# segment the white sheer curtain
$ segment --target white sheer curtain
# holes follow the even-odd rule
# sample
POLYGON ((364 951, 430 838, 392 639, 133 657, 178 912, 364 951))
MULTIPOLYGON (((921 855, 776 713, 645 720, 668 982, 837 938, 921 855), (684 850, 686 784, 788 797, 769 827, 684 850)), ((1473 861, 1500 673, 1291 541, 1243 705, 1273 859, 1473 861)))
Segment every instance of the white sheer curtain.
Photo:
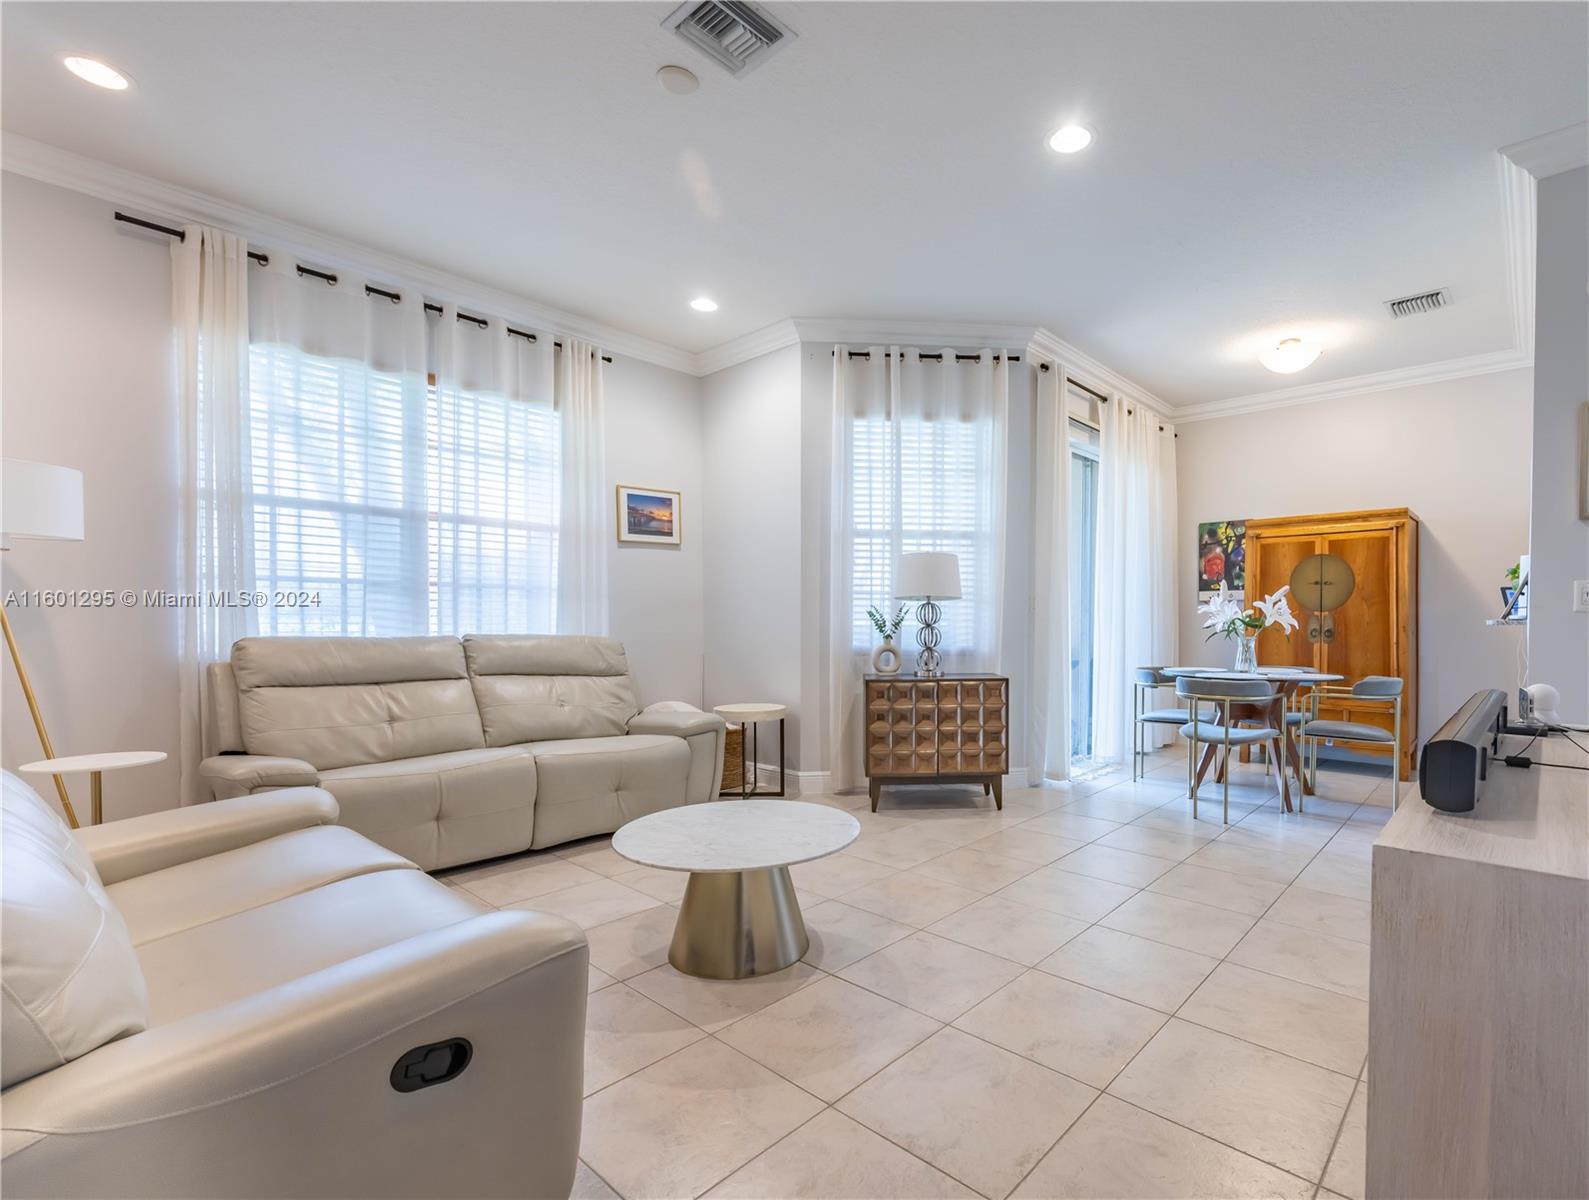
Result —
POLYGON ((605 407, 602 357, 597 347, 569 337, 558 355, 556 401, 561 421, 562 478, 557 629, 559 633, 604 634, 608 631, 609 612, 607 555, 615 517, 615 493, 608 487, 605 472, 605 407))
POLYGON ((1072 453, 1064 367, 1054 362, 1048 371, 1038 371, 1032 464, 1033 493, 1032 592, 1032 619, 1028 740, 1028 782, 1035 786, 1044 781, 1063 781, 1070 775, 1070 728, 1071 647, 1070 642, 1070 514, 1072 453))
POLYGON ((206 226, 188 225, 183 239, 171 245, 177 394, 180 416, 182 523, 179 533, 184 591, 190 594, 224 593, 183 609, 179 638, 181 725, 180 736, 182 803, 194 803, 204 798, 197 772, 211 733, 203 726, 206 663, 226 658, 233 641, 254 631, 256 609, 229 601, 255 589, 252 529, 247 514, 251 430, 244 416, 248 371, 248 257, 244 239, 206 226))
MULTIPOLYGON (((1131 745, 1131 674, 1138 666, 1171 665, 1176 655, 1176 486, 1174 430, 1160 415, 1117 394, 1101 407, 1098 544, 1095 602, 1094 757, 1108 761, 1122 760, 1131 745)), ((1162 744, 1166 736, 1155 731, 1156 744, 1162 744)))
MULTIPOLYGON (((1008 367, 1000 351, 983 350, 974 361, 957 362, 955 350, 942 350, 942 361, 923 361, 918 350, 872 347, 867 358, 851 358, 847 346, 834 351, 829 623, 829 758, 832 788, 853 787, 862 777, 861 675, 868 669, 875 635, 865 614, 869 604, 894 611, 893 576, 899 554, 919 550, 950 550, 959 556, 963 599, 944 603, 942 654, 946 671, 998 670, 1001 664, 1008 437, 1008 367)), ((914 658, 914 618, 901 631, 901 649, 909 672, 914 658)))

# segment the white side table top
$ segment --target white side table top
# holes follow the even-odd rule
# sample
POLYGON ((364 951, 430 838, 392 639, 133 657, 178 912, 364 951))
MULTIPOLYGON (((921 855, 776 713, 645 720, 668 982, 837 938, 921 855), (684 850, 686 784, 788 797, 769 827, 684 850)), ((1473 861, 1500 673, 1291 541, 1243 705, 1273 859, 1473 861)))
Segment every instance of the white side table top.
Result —
POLYGON ((751 722, 776 720, 784 718, 787 713, 787 706, 773 703, 736 703, 715 706, 712 712, 731 722, 751 722))
POLYGON ((157 763, 165 760, 168 756, 164 751, 121 751, 45 759, 21 765, 18 770, 24 773, 53 775, 83 772, 102 772, 157 763))
POLYGON ((612 847, 619 855, 634 862, 661 869, 697 872, 739 872, 787 866, 837 853, 859 837, 860 827, 853 815, 836 808, 798 801, 749 799, 694 804, 653 813, 623 825, 613 836, 612 847))

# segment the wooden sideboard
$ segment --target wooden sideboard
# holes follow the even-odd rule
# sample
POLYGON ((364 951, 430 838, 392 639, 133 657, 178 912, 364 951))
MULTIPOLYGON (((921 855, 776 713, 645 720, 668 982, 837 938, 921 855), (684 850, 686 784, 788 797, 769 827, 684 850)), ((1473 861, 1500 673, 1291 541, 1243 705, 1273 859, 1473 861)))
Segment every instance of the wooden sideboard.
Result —
POLYGON ((877 811, 882 783, 980 782, 1002 810, 1002 777, 1008 772, 1009 682, 1006 677, 987 674, 953 674, 929 679, 906 675, 865 675, 865 764, 872 810, 877 811))
MULTIPOLYGON (((1247 604, 1288 585, 1295 567, 1313 555, 1328 554, 1346 560, 1355 577, 1355 590, 1322 627, 1313 624, 1295 596, 1291 605, 1302 626, 1288 637, 1275 625, 1257 635, 1258 662, 1265 666, 1299 666, 1344 676, 1349 684, 1372 674, 1403 679, 1401 780, 1410 780, 1418 749, 1418 517, 1406 508, 1392 509, 1247 520, 1245 538, 1247 604)), ((1350 699, 1321 705, 1320 718, 1378 725, 1390 729, 1392 715, 1381 705, 1354 705, 1350 699)), ((1353 752, 1388 755, 1391 749, 1354 742, 1353 752)))

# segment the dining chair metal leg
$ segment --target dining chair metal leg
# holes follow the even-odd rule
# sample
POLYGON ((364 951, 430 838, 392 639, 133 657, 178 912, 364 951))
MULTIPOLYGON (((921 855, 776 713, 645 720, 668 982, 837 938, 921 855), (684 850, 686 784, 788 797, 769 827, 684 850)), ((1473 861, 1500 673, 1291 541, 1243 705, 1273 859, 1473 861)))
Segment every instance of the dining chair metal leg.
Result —
POLYGON ((1198 741, 1196 734, 1196 727, 1194 719, 1193 734, 1188 743, 1188 793, 1191 799, 1194 821, 1197 817, 1197 779, 1196 764, 1198 741))

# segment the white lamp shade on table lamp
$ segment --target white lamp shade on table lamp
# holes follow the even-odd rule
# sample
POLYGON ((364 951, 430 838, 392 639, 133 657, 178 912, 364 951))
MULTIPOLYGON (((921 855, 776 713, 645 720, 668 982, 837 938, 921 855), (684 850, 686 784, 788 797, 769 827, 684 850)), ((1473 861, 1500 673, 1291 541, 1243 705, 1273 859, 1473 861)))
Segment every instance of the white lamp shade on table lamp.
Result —
POLYGON ((960 599, 962 594, 957 554, 947 552, 915 552, 901 555, 897 563, 895 590, 895 599, 924 601, 929 599, 944 600, 960 599))
POLYGON ((0 533, 7 545, 11 538, 78 541, 84 539, 83 479, 82 472, 71 468, 7 458, 0 462, 0 533))

